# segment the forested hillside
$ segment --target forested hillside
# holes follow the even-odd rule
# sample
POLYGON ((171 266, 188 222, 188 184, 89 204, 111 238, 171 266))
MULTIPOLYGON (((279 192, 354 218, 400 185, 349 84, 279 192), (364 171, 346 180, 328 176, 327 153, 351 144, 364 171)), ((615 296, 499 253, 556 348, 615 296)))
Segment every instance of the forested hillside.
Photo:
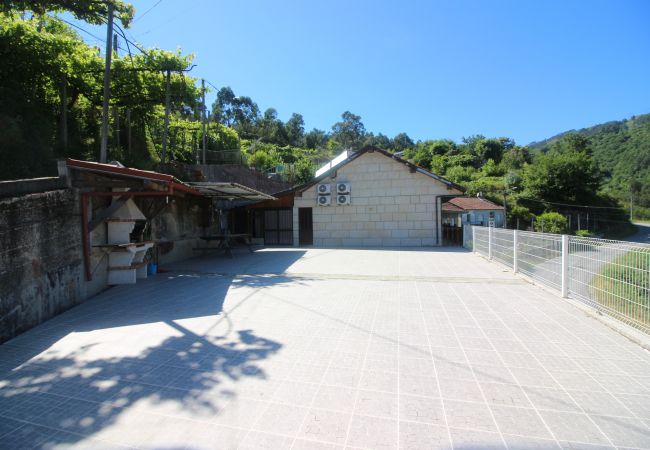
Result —
POLYGON ((572 130, 542 141, 529 144, 530 151, 547 151, 553 143, 570 133, 578 133, 588 138, 594 159, 604 176, 603 190, 627 205, 632 198, 641 217, 650 217, 650 185, 650 114, 644 114, 620 121, 613 121, 578 130, 572 130))
MULTIPOLYGON (((633 195, 635 203, 650 206, 650 114, 556 136, 528 147, 518 145, 509 137, 468 136, 458 143, 447 139, 414 141, 404 132, 391 137, 366 130, 361 117, 346 110, 329 130, 305 130, 303 115, 295 112, 284 122, 273 107, 262 110, 252 98, 205 81, 206 88, 217 94, 213 105, 207 105, 207 163, 241 163, 266 173, 277 173, 295 184, 310 180, 316 167, 344 150, 373 145, 399 154, 430 170, 467 187, 470 195, 482 194, 500 203, 506 202, 510 224, 529 228, 542 213, 561 212, 554 230, 576 229, 575 216, 585 215, 595 232, 627 226, 626 217, 620 207, 633 195)), ((104 23, 106 4, 87 0, 6 1, 0 8, 0 156, 0 180, 55 175, 56 158, 99 159, 101 116, 103 95, 104 51, 84 42, 80 34, 89 32, 55 15, 64 10, 89 23, 104 23)), ((118 17, 112 66, 108 158, 133 167, 153 168, 163 160, 163 145, 166 141, 165 161, 199 162, 202 157, 202 79, 193 66, 193 55, 159 49, 146 49, 129 39, 124 30, 136 13, 130 5, 116 1, 118 17), (169 92, 169 128, 165 139, 165 93, 169 92)))

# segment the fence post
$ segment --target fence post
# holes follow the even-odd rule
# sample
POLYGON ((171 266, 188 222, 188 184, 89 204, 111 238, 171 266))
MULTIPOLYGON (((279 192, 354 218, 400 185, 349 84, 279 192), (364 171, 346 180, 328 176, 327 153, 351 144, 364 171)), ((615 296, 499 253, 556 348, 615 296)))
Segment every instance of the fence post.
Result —
POLYGON ((477 253, 476 242, 475 227, 476 226, 472 225, 470 227, 472 235, 472 251, 475 253, 477 253))
POLYGON ((518 274, 518 230, 514 230, 513 233, 513 272, 518 274))
POLYGON ((568 298, 569 269, 569 235, 562 235, 562 245, 561 268, 561 294, 563 298, 568 298))
POLYGON ((493 236, 493 227, 488 227, 488 259, 491 260, 492 260, 492 256, 493 236))

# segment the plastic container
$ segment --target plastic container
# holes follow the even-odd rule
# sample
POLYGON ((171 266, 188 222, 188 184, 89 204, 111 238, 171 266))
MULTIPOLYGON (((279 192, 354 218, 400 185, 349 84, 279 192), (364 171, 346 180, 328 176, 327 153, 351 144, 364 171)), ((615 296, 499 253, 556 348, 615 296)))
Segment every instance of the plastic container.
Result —
POLYGON ((158 267, 156 263, 149 263, 147 267, 148 269, 148 275, 154 275, 157 273, 157 269, 158 267))

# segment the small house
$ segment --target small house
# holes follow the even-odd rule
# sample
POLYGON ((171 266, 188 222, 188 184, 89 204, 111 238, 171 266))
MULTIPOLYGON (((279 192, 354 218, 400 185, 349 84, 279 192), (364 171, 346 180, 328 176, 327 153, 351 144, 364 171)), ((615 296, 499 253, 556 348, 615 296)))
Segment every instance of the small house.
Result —
POLYGON ((505 218, 504 207, 488 200, 480 196, 475 197, 458 197, 452 198, 443 203, 442 207, 443 223, 444 226, 460 227, 464 224, 488 226, 492 220, 494 227, 503 227, 505 218))

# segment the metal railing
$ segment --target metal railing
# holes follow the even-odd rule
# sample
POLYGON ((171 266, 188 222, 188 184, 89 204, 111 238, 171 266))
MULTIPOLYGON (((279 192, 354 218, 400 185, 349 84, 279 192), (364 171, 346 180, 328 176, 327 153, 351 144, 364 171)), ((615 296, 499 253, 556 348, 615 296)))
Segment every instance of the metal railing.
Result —
POLYGON ((464 240, 465 246, 486 257, 512 268, 515 273, 520 272, 540 283, 559 291, 563 297, 571 297, 650 335, 650 245, 634 244, 628 242, 542 233, 500 229, 472 226, 464 240))

